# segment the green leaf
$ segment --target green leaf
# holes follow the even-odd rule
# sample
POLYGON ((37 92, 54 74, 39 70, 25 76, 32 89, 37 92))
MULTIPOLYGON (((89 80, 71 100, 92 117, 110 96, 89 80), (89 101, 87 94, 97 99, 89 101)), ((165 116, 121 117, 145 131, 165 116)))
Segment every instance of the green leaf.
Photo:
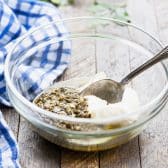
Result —
POLYGON ((130 19, 128 14, 126 10, 127 9, 121 8, 117 8, 114 13, 113 16, 113 18, 123 21, 128 22, 130 22, 130 19))
MULTIPOLYGON (((98 16, 111 17, 122 21, 129 22, 130 22, 130 19, 128 14, 126 10, 126 4, 121 4, 113 5, 109 3, 100 3, 96 1, 89 9, 89 11, 93 13, 94 15, 98 16)), ((103 22, 105 21, 97 21, 97 25, 98 24, 106 25, 107 24, 103 22)))
POLYGON ((74 3, 75 5, 75 0, 69 0, 69 2, 68 0, 69 4, 73 5, 74 3))

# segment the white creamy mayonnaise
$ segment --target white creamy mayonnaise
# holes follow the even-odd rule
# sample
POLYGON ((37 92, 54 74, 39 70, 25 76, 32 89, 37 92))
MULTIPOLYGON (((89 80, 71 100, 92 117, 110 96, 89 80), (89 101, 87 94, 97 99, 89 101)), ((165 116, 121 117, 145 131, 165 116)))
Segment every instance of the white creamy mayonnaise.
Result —
POLYGON ((107 101, 93 95, 91 95, 85 96, 88 102, 88 109, 91 113, 92 114, 92 118, 99 118, 97 119, 107 118, 121 114, 127 113, 131 111, 133 111, 139 108, 140 105, 138 96, 136 92, 136 91, 129 87, 126 87, 122 98, 121 102, 116 103, 112 104, 108 104, 107 101))

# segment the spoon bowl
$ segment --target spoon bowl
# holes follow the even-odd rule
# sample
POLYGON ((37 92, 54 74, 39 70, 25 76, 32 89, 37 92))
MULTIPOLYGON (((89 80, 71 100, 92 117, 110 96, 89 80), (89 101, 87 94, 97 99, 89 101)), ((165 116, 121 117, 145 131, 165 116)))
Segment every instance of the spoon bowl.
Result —
POLYGON ((102 99, 106 100, 109 103, 114 103, 119 102, 122 98, 122 97, 124 90, 124 85, 122 85, 119 83, 113 80, 109 79, 104 79, 100 80, 91 84, 86 88, 83 90, 82 90, 80 94, 83 96, 92 95, 94 95, 101 98, 102 99))

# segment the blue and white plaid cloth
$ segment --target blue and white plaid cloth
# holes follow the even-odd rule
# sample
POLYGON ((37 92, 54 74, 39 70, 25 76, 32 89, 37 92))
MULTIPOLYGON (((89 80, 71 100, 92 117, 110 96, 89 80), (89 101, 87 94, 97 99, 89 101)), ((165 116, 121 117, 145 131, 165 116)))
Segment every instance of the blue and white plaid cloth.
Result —
MULTIPOLYGON (((0 0, 0 103, 10 106, 10 104, 6 90, 6 86, 4 76, 4 62, 10 48, 18 39, 21 36, 35 27, 53 20, 62 20, 58 11, 53 5, 43 2, 36 0, 0 0)), ((38 93, 43 89, 52 83, 57 77, 61 75, 66 68, 68 63, 67 59, 70 55, 70 50, 71 46, 69 41, 64 42, 60 42, 55 45, 49 45, 41 50, 36 52, 31 55, 24 61, 22 65, 19 65, 16 76, 20 80, 16 80, 16 85, 20 86, 23 94, 29 99, 31 99, 38 93)), ((11 168, 20 167, 18 160, 18 149, 16 141, 13 134, 7 126, 3 118, 2 114, 0 114, 0 168, 11 168)), ((50 31, 46 32, 42 31, 29 37, 24 45, 24 42, 18 47, 18 51, 22 52, 24 50, 32 47, 36 41, 46 40, 48 36, 52 37, 52 34, 58 37, 62 36, 68 33, 66 29, 63 24, 54 24, 50 26, 50 31)), ((18 56, 16 51, 13 55, 13 59, 18 56)))

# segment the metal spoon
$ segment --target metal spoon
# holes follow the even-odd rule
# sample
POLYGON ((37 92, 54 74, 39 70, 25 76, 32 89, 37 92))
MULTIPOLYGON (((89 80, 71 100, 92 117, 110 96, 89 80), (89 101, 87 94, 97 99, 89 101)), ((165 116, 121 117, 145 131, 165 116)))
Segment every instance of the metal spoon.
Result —
POLYGON ((90 95, 94 95, 101 98, 102 99, 106 100, 109 103, 114 103, 119 102, 122 98, 122 97, 124 90, 125 85, 129 83, 132 79, 141 73, 155 64, 168 57, 168 46, 167 46, 163 49, 152 58, 150 59, 146 62, 130 73, 119 82, 117 82, 111 79, 103 79, 95 82, 91 84, 81 91, 80 94, 83 96, 90 95))

